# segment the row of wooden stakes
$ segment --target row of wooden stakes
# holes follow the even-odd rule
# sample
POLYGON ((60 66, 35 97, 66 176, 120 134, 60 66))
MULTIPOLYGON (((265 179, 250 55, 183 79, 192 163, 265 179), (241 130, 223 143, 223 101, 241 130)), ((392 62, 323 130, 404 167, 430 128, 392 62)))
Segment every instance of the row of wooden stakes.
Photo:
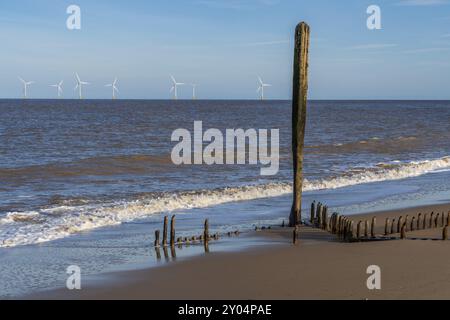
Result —
MULTIPOLYGON (((171 217, 170 228, 170 239, 168 231, 169 224, 169 220, 168 216, 164 217, 162 243, 160 240, 160 230, 155 230, 155 236, 154 247, 157 248, 163 247, 164 248, 170 247, 173 248, 176 246, 195 244, 197 242, 203 243, 207 248, 209 241, 214 240, 219 240, 220 233, 210 234, 209 229, 209 221, 207 218, 204 223, 204 229, 203 234, 198 236, 186 237, 181 237, 175 238, 176 231, 175 226, 176 217, 175 215, 171 217)), ((240 233, 238 230, 233 232, 229 232, 226 234, 230 237, 234 235, 238 236, 240 233)))
MULTIPOLYGON (((334 213, 328 218, 328 207, 322 204, 314 201, 311 206, 311 210, 310 221, 311 225, 320 228, 338 236, 341 239, 345 241, 360 241, 366 239, 383 239, 377 236, 375 232, 376 224, 376 217, 373 217, 371 222, 368 220, 358 222, 356 228, 356 235, 354 231, 354 226, 355 222, 350 218, 334 213)), ((442 236, 443 241, 448 239, 450 224, 450 211, 445 218, 445 213, 436 213, 432 212, 430 215, 419 213, 417 217, 413 216, 410 221, 408 214, 404 219, 401 215, 398 220, 394 219, 386 218, 385 225, 384 239, 392 234, 400 234, 400 239, 406 239, 406 232, 443 227, 442 236)), ((294 243, 296 242, 295 239, 296 230, 294 230, 294 243)))

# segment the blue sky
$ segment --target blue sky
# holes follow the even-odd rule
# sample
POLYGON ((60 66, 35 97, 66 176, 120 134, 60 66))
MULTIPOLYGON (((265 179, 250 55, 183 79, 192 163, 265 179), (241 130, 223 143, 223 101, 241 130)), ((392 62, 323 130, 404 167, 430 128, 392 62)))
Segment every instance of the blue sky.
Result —
MULTIPOLYGON (((120 98, 170 98, 170 85, 169 74, 173 74, 180 82, 197 83, 199 98, 238 99, 256 99, 257 75, 274 86, 266 91, 267 98, 288 99, 291 95, 293 31, 297 23, 304 20, 310 24, 312 31, 310 69, 310 99, 450 99, 450 0, 246 0, 136 0, 130 1, 108 0, 16 0, 0 2, 0 98, 15 98, 21 96, 21 85, 17 76, 38 82, 30 88, 30 96, 34 98, 55 97, 55 90, 47 86, 64 78, 64 97, 76 98, 74 72, 78 72, 83 79, 92 83, 85 91, 86 98, 108 98, 111 91, 103 86, 119 76, 120 98), (66 27, 66 8, 71 4, 80 5, 82 12, 82 30, 70 32, 66 27), (367 30, 367 7, 373 4, 380 5, 382 12, 382 30, 367 30)), ((188 87, 180 88, 180 98, 189 98, 192 90, 188 87)))

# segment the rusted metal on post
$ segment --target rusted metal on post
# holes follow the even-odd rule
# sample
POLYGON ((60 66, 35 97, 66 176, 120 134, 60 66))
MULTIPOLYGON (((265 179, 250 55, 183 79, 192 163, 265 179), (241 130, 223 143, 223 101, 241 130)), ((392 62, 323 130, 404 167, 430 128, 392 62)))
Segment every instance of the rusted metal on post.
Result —
POLYGON ((294 172, 294 196, 289 223, 292 228, 301 224, 301 209, 302 197, 303 177, 304 143, 306 124, 307 103, 308 83, 308 69, 309 65, 308 61, 310 36, 310 28, 305 22, 301 22, 296 28, 295 35, 294 67, 293 74, 293 91, 292 114, 292 144, 294 172))

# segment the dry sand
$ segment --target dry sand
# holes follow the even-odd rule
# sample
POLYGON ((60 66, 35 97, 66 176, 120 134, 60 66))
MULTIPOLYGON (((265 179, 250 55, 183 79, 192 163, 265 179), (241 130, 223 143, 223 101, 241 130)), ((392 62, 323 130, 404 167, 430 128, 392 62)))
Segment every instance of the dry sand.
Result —
MULTIPOLYGON (((84 288, 80 291, 57 290, 33 296, 30 299, 228 299, 403 299, 450 299, 450 241, 433 240, 397 240, 377 242, 345 243, 337 242, 334 236, 320 230, 303 227, 301 231, 301 243, 297 246, 291 245, 292 230, 288 229, 267 230, 258 234, 284 241, 286 245, 255 249, 234 253, 214 253, 170 264, 166 266, 147 270, 114 273, 112 281, 84 288), (369 291, 366 284, 368 276, 365 271, 369 265, 378 265, 382 272, 382 290, 369 291)), ((412 216, 420 213, 443 212, 447 213, 450 209, 450 204, 434 206, 376 213, 355 217, 355 221, 369 219, 376 214, 379 227, 377 233, 384 232, 384 217, 412 216)), ((421 237, 438 239, 442 237, 442 227, 430 230, 408 233, 409 238, 421 237)))

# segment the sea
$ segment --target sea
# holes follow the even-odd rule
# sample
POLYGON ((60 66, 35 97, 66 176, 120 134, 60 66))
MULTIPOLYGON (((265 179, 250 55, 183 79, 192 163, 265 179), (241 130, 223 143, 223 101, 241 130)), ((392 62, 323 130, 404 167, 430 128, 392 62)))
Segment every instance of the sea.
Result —
MULTIPOLYGON (((176 215, 177 236, 184 237, 201 233, 204 219, 209 219, 212 231, 224 234, 239 230, 242 234, 258 227, 279 225, 288 218, 292 199, 291 101, 201 100, 191 101, 121 100, 0 100, 0 298, 9 298, 65 286, 67 266, 78 265, 88 278, 96 279, 103 274, 118 270, 156 266, 171 262, 173 258, 158 260, 152 247, 155 230, 161 230, 164 216, 176 215), (279 129, 279 173, 273 176, 261 176, 261 165, 175 165, 170 156, 175 145, 171 138, 176 129, 186 129, 193 133, 195 121, 202 121, 204 130, 214 128, 224 132, 228 129, 279 129)), ((350 214, 450 202, 450 101, 330 101, 309 101, 305 143, 303 212, 307 214, 312 201, 317 200, 327 204, 334 213, 350 214)), ((228 250, 267 243, 250 237, 219 240, 210 250, 228 250)), ((178 260, 203 253, 199 247, 180 250, 178 260)))

